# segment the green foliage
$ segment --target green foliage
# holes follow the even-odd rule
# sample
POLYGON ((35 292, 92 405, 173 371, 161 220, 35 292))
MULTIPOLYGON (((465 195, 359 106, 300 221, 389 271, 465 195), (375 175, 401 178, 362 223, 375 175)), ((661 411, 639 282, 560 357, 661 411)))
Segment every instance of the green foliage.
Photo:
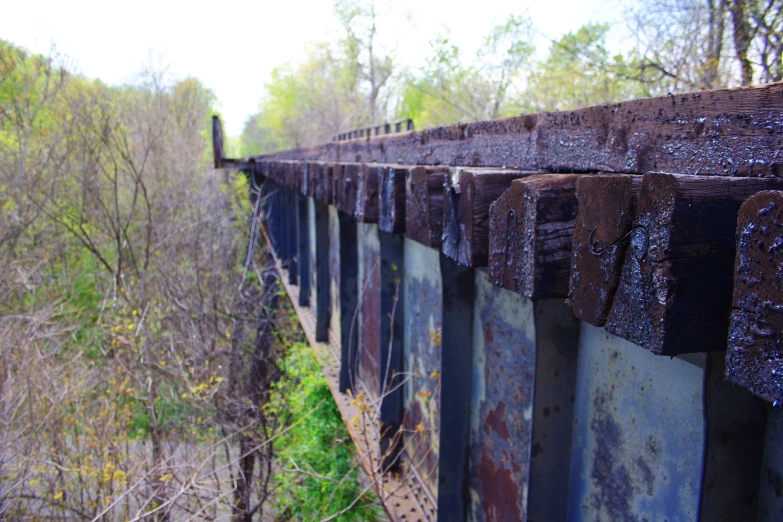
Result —
MULTIPOLYGON (((281 493, 278 498, 278 510, 290 512, 292 520, 318 520, 348 507, 359 495, 362 489, 354 462, 353 445, 318 363, 308 345, 294 344, 287 353, 281 365, 282 376, 276 384, 267 407, 269 411, 281 415, 281 430, 289 428, 276 442, 276 459, 283 470, 276 473, 281 493)), ((382 519, 382 515, 377 507, 354 509, 342 515, 339 520, 373 521, 382 519)), ((357 502, 357 506, 372 504, 373 497, 369 494, 357 502)))
POLYGON ((529 19, 512 15, 502 24, 494 26, 486 37, 473 62, 467 65, 459 48, 451 43, 448 35, 442 35, 431 41, 432 54, 427 60, 427 64, 417 75, 408 77, 402 91, 398 117, 411 117, 419 128, 450 124, 458 121, 465 122, 509 116, 519 112, 514 100, 518 95, 518 89, 530 64, 535 48, 532 42, 532 25, 529 19))
POLYGON ((539 64, 529 79, 529 85, 525 95, 524 105, 527 110, 538 111, 566 110, 580 107, 624 100, 645 95, 643 85, 632 79, 635 66, 635 60, 619 55, 611 56, 606 47, 606 37, 610 28, 609 24, 598 24, 590 23, 552 43, 548 58, 539 64))

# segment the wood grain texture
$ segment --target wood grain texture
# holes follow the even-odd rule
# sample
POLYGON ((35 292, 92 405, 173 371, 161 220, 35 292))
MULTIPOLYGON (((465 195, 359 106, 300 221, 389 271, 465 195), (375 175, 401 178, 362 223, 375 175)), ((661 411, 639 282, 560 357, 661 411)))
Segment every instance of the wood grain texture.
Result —
POLYGON ((576 317, 596 326, 603 326, 609 313, 620 278, 621 270, 630 236, 641 188, 642 177, 612 174, 583 176, 576 181, 576 195, 578 202, 578 211, 573 231, 569 288, 569 303, 576 317))
POLYGON ((317 177, 322 174, 320 173, 321 165, 315 162, 306 162, 303 168, 303 177, 301 190, 302 194, 308 197, 315 197, 316 195, 317 177))
POLYGON ((456 125, 400 134, 330 143, 308 149, 298 149, 275 154, 275 158, 304 159, 327 161, 355 161, 426 165, 501 166, 520 169, 544 169, 554 171, 610 171, 630 173, 668 172, 686 174, 740 176, 783 175, 783 83, 762 86, 708 91, 638 100, 568 111, 535 114, 499 120, 456 125))
POLYGON ((426 246, 439 249, 442 241, 443 211, 443 187, 449 169, 445 167, 414 167, 409 170, 406 186, 406 236, 426 246))
POLYGON ((488 261, 489 241, 489 221, 490 205, 510 187, 513 180, 535 173, 504 169, 452 168, 444 183, 442 252, 446 255, 464 266, 475 267, 486 266, 488 261))
POLYGON ((320 201, 328 205, 334 204, 334 196, 333 192, 335 171, 337 171, 339 167, 337 165, 329 163, 318 163, 315 186, 315 198, 320 201))
POLYGON ((403 166, 388 166, 378 170, 379 198, 379 227, 380 231, 399 234, 404 234, 406 230, 406 184, 410 169, 403 166))
POLYGON ((368 223, 377 223, 379 218, 379 175, 384 166, 375 165, 362 164, 357 172, 357 181, 355 215, 358 221, 368 223))
POLYGON ((362 167, 361 164, 354 163, 335 165, 333 180, 333 201, 338 210, 346 214, 354 216, 356 210, 357 192, 359 181, 359 174, 362 167))
POLYGON ((620 282, 606 325, 607 331, 661 355, 725 350, 732 296, 736 222, 740 206, 745 199, 762 190, 783 188, 783 178, 735 178, 649 174, 644 177, 634 227, 638 229, 632 236, 623 266, 620 282))
POLYGON ((576 181, 580 178, 580 174, 535 174, 512 182, 510 188, 494 203, 490 212, 490 239, 489 278, 494 284, 533 299, 567 296, 571 253, 571 243, 578 204, 575 192, 576 181))
POLYGON ((730 382, 743 387, 765 400, 779 405, 783 400, 783 354, 780 349, 783 338, 783 191, 763 191, 749 198, 740 208, 736 231, 737 249, 734 270, 734 290, 726 360, 726 374, 730 382))

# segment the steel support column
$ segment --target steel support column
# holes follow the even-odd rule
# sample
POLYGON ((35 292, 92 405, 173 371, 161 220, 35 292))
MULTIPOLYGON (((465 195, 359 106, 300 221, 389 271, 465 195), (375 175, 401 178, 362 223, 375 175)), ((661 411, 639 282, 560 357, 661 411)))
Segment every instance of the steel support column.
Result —
POLYGON ((357 312, 359 292, 358 283, 358 275, 357 222, 354 217, 340 212, 339 217, 339 274, 340 278, 339 289, 340 315, 341 362, 340 373, 340 391, 345 392, 349 390, 356 392, 356 372, 358 348, 358 329, 357 312))
POLYGON ((405 305, 406 301, 402 279, 404 271, 404 236, 379 231, 381 257, 380 276, 381 280, 380 325, 380 377, 382 398, 380 410, 381 430, 381 452, 384 457, 383 468, 397 463, 401 446, 401 432, 404 409, 403 383, 405 375, 403 348, 405 305))
POLYGON ((314 201, 315 255, 316 268, 315 272, 316 276, 316 327, 315 336, 317 342, 329 342, 329 328, 331 320, 331 306, 330 289, 331 285, 330 274, 330 245, 329 222, 329 210, 327 205, 319 201, 314 201))
POLYGON ((298 282, 298 272, 299 240, 297 236, 299 214, 297 193, 292 189, 286 186, 285 191, 286 209, 285 207, 286 222, 288 257, 288 280, 289 284, 296 285, 298 282))
POLYGON ((295 196, 297 205, 297 211, 296 232, 298 243, 298 257, 297 262, 299 273, 299 305, 304 306, 309 306, 311 287, 310 236, 308 198, 296 192, 295 196))
POLYGON ((440 434, 438 480, 438 521, 461 522, 468 520, 469 494, 469 479, 470 415, 472 391, 472 379, 475 278, 475 270, 461 265, 441 253, 440 258, 443 294, 443 326, 442 330, 441 375, 440 434))
POLYGON ((359 222, 357 226, 358 270, 359 299, 358 308, 358 340, 356 358, 358 366, 358 376, 364 388, 372 399, 379 399, 381 392, 380 376, 381 342, 380 330, 381 316, 380 308, 381 302, 381 283, 380 266, 381 248, 377 224, 359 222))

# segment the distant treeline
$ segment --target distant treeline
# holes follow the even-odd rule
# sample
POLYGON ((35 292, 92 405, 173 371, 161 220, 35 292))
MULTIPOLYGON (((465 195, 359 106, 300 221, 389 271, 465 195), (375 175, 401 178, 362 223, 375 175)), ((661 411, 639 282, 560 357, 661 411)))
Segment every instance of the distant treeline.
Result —
POLYGON ((243 156, 322 143, 340 132, 393 119, 412 118, 418 128, 489 119, 534 112, 560 110, 643 97, 704 89, 783 80, 783 0, 641 0, 625 13, 625 22, 636 38, 625 53, 613 54, 606 48, 610 25, 589 23, 551 43, 546 58, 536 59, 533 21, 526 17, 513 15, 489 31, 475 57, 468 57, 444 33, 433 37, 425 66, 417 71, 404 68, 395 60, 395 50, 379 46, 379 15, 372 2, 363 0, 339 0, 334 7, 345 33, 337 42, 312 44, 304 62, 298 66, 283 65, 274 70, 258 113, 248 119, 239 141, 239 153, 243 156))

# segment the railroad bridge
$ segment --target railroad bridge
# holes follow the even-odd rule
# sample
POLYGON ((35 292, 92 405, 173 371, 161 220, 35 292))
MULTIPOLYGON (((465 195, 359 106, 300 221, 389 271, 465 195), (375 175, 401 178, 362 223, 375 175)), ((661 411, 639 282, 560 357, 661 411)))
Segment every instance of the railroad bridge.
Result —
POLYGON ((262 198, 266 238, 304 331, 318 356, 357 449, 369 486, 376 486, 392 520, 493 521, 783 521, 783 365, 780 342, 783 337, 783 83, 758 87, 702 92, 416 131, 409 122, 352 131, 320 146, 243 159, 225 159, 220 121, 213 119, 215 166, 246 172, 262 198))

